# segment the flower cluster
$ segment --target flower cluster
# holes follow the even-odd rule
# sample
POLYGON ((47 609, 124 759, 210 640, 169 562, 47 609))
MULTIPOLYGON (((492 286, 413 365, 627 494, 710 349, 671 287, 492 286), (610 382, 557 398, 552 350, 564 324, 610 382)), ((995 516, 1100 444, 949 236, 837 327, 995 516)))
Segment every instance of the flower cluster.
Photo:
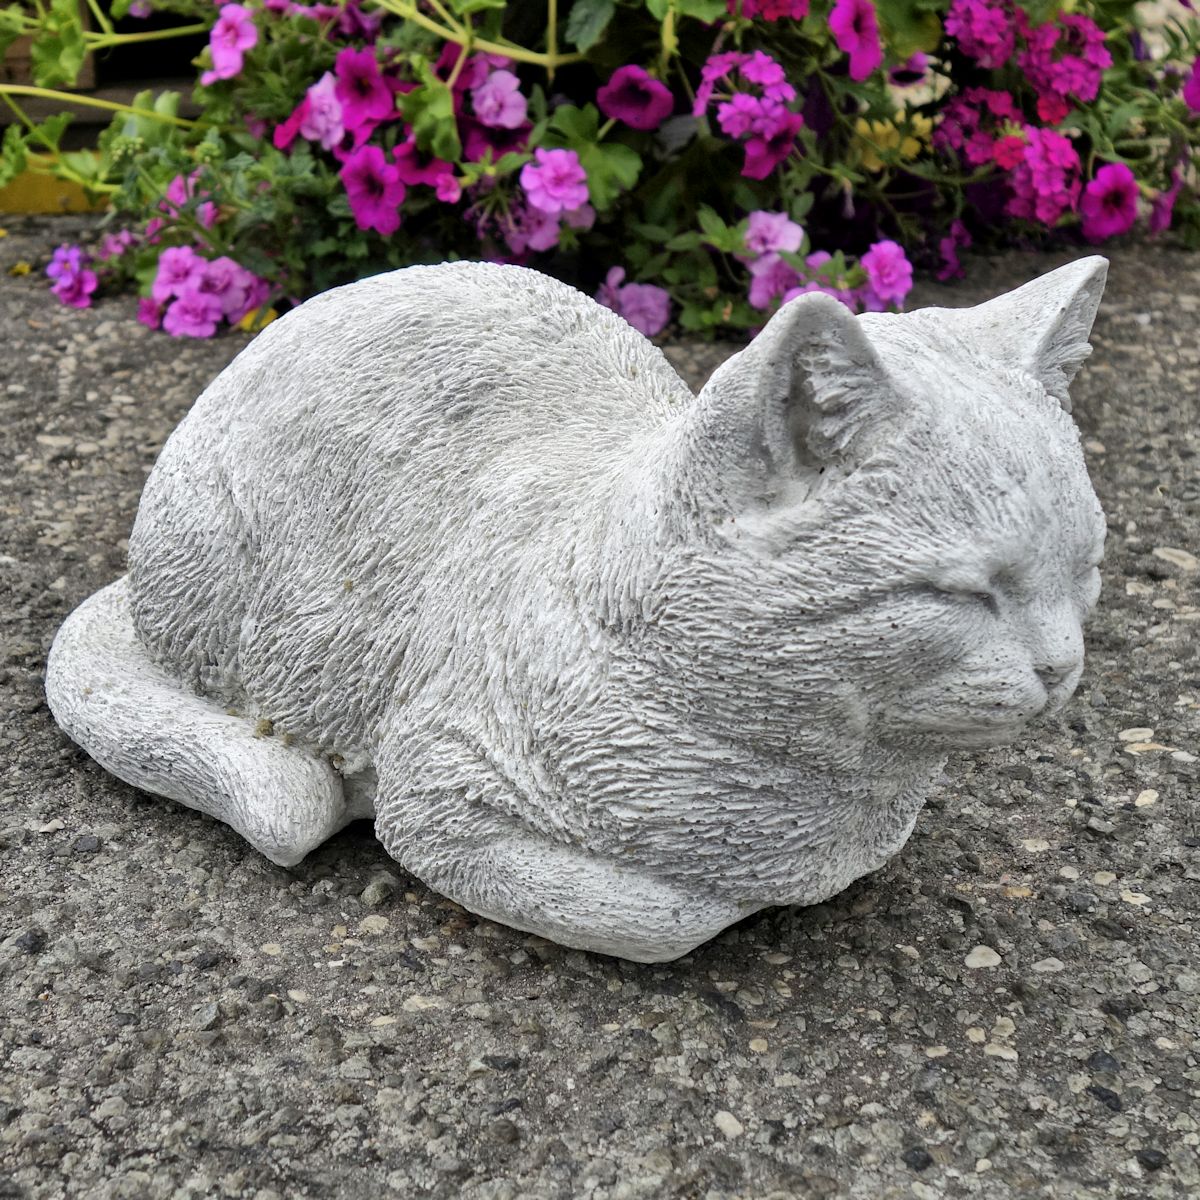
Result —
POLYGON ((138 320, 152 328, 162 327, 171 336, 212 337, 223 320, 234 325, 265 303, 270 291, 267 283, 226 256, 206 260, 188 246, 175 246, 162 251, 149 296, 140 302, 138 320))
POLYGON ((53 280, 52 290, 62 303, 77 308, 90 307, 91 297, 98 287, 97 275, 89 267, 91 260, 81 247, 63 244, 56 249, 46 270, 47 276, 53 280))

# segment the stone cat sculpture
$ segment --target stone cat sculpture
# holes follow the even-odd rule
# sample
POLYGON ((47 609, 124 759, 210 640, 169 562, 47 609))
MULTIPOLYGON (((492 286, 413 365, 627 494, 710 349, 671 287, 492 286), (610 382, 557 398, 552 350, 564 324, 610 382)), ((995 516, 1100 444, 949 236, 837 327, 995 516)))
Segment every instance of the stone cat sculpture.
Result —
POLYGON ((656 348, 614 314, 573 289, 525 268, 469 263, 398 270, 320 295, 271 325, 207 389, 168 441, 148 480, 129 547, 129 574, 88 599, 63 624, 48 659, 47 696, 58 723, 98 762, 123 780, 227 821, 273 862, 289 866, 354 818, 371 817, 388 852, 416 876, 474 912, 573 946, 647 962, 674 959, 761 906, 820 902, 881 865, 907 840, 926 792, 952 750, 998 745, 1066 701, 1081 674, 1081 622, 1096 598, 1105 524, 1084 466, 1066 389, 1085 355, 1107 263, 1088 257, 974 309, 855 316, 821 293, 794 299, 694 397, 656 348))

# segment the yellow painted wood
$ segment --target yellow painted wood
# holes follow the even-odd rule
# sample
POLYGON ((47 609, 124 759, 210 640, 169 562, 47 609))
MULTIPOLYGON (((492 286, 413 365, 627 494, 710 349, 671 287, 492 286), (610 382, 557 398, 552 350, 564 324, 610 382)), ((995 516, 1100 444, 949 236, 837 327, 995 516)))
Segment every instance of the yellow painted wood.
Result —
POLYGON ((26 170, 7 186, 0 189, 0 213, 31 213, 52 214, 56 213, 97 211, 105 207, 105 200, 90 203, 81 187, 76 184, 26 170))

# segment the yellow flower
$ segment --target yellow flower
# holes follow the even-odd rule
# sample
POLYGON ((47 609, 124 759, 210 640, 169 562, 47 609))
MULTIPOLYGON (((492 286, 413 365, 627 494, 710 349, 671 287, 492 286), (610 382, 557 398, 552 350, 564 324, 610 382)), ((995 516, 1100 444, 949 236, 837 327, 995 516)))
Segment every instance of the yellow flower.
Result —
POLYGON ((0 228, 0 238, 8 237, 8 231, 4 228, 0 228))
POLYGON ((8 272, 10 276, 24 276, 30 274, 32 270, 31 263, 24 261, 18 261, 8 268, 8 272))
POLYGON ((920 114, 913 114, 906 119, 904 112, 897 112, 894 120, 878 120, 869 122, 864 118, 859 118, 854 128, 861 141, 860 151, 862 165, 870 172, 880 172, 886 164, 880 156, 880 151, 896 151, 889 159, 914 160, 931 137, 932 125, 930 118, 920 114), (904 127, 902 132, 897 123, 904 127))
POLYGON ((247 332, 258 332, 279 316, 274 308, 263 309, 259 308, 246 313, 236 324, 237 329, 247 332))

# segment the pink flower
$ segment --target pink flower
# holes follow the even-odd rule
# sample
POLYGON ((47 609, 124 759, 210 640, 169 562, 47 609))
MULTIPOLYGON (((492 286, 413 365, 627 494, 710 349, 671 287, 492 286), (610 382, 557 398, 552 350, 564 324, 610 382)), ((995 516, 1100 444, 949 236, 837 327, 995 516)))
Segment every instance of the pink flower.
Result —
MULTIPOLYGON (((806 16, 809 10, 809 0, 740 0, 741 16, 750 19, 760 18, 766 21, 772 22, 784 19, 801 20, 806 16)), ((732 14, 737 12, 739 0, 728 0, 728 11, 732 14)))
POLYGON ((800 114, 782 110, 773 130, 756 134, 745 143, 745 156, 741 174, 745 177, 758 180, 765 179, 783 161, 792 153, 799 130, 804 122, 800 114))
POLYGON ((626 274, 623 268, 613 266, 608 273, 604 283, 596 294, 598 302, 616 312, 634 328, 647 337, 654 337, 665 327, 670 315, 670 295, 663 289, 652 285, 634 284, 622 284, 626 274))
POLYGON ((835 0, 829 19, 829 25, 835 41, 839 48, 849 56, 849 73, 852 80, 859 82, 866 79, 882 62, 882 53, 875 11, 871 0, 835 0))
POLYGON ((221 303, 217 297, 194 288, 187 288, 167 307, 162 323, 164 330, 174 337, 186 336, 204 338, 214 336, 222 314, 221 303))
POLYGON ((206 263, 196 286, 199 291, 216 297, 220 304, 222 315, 232 324, 236 323, 251 306, 248 302, 257 290, 258 278, 226 255, 206 263))
POLYGON ((343 109, 342 104, 337 95, 337 82, 332 74, 326 71, 319 80, 308 88, 302 105, 304 112, 299 124, 299 134, 307 140, 319 143, 325 150, 331 150, 344 138, 343 109))
POLYGON ((1064 119, 1070 109, 1070 97, 1089 103, 1096 98, 1104 71, 1112 62, 1103 31, 1088 16, 1062 13, 1056 21, 1032 28, 1024 11, 1018 7, 1013 16, 1026 41, 1026 49, 1017 55, 1017 64, 1038 93, 1038 111, 1042 120, 1054 124, 1064 119))
POLYGON ((150 4, 145 0, 133 0, 128 9, 128 16, 138 19, 146 19, 151 15, 152 9, 150 4))
POLYGON ((406 141, 396 146, 393 153, 400 181, 407 186, 427 186, 436 187, 440 179, 447 174, 453 175, 454 167, 452 163, 432 157, 425 156, 419 149, 413 134, 406 141))
POLYGON ((513 130, 484 125, 473 117, 464 115, 459 118, 460 133, 463 138, 463 158, 469 162, 481 161, 490 153, 494 162, 508 152, 521 152, 525 149, 533 123, 527 120, 513 130))
POLYGON ((1096 243, 1126 232, 1133 226, 1137 215, 1138 185, 1132 171, 1123 162, 1102 166, 1085 188, 1080 204, 1083 234, 1089 241, 1096 243))
POLYGON ((755 256, 779 251, 797 252, 803 242, 804 232, 800 225, 790 220, 786 213, 757 210, 749 214, 747 232, 744 239, 747 250, 755 256))
POLYGON ((400 226, 399 209, 407 194, 397 166, 387 162, 383 150, 374 144, 359 148, 348 156, 339 174, 343 182, 356 224, 361 229, 373 229, 384 236, 391 236, 400 226))
POLYGON ((1053 130, 1028 126, 1024 129, 1027 142, 1023 161, 1009 175, 1011 194, 1005 208, 1011 215, 1028 220, 1037 220, 1048 226, 1054 225, 1063 214, 1074 209, 1080 190, 1078 156, 1068 137, 1053 130))
POLYGON ((197 255, 191 247, 182 246, 165 249, 158 260, 156 276, 151 289, 151 298, 160 305, 170 298, 179 295, 186 290, 194 290, 206 266, 206 260, 197 255))
POLYGON ((739 68, 739 73, 746 82, 762 87, 765 98, 787 102, 795 98, 795 89, 787 82, 785 72, 781 64, 769 55, 760 50, 755 50, 739 68))
POLYGON ((749 291, 749 302, 754 307, 761 310, 769 308, 776 297, 782 296, 801 282, 800 274, 777 253, 767 253, 750 264, 751 283, 749 291))
POLYGON ((995 69, 1003 67, 1012 55, 1015 45, 1016 30, 1007 0, 953 0, 944 22, 946 32, 955 38, 964 54, 986 68, 995 69))
POLYGON ((394 95, 381 75, 373 49, 356 50, 346 46, 337 56, 334 66, 336 81, 334 94, 341 105, 343 125, 351 131, 365 125, 372 126, 396 112, 394 95))
POLYGON ((539 147, 534 152, 535 162, 524 164, 520 174, 520 182, 532 206, 546 213, 555 214, 581 207, 588 200, 587 177, 576 152, 568 149, 544 149, 539 147))
POLYGON ((711 56, 701 68, 701 82, 697 89, 693 109, 693 115, 699 117, 703 115, 707 108, 715 89, 717 82, 725 78, 737 67, 750 59, 748 54, 733 51, 711 56))
MULTIPOLYGON (((207 197, 209 193, 199 188, 197 183, 201 170, 197 168, 186 177, 179 175, 175 176, 165 191, 164 198, 159 205, 160 210, 177 219, 186 205, 195 200, 207 197)), ((216 205, 206 198, 196 208, 196 217, 203 228, 211 228, 218 216, 216 205)))
POLYGON ((233 78, 242 71, 245 52, 257 45, 258 35, 250 10, 237 3, 229 3, 222 6, 217 22, 210 32, 210 47, 213 67, 202 74, 200 82, 206 87, 217 81, 233 78))
POLYGON ((1182 98, 1192 112, 1200 112, 1200 58, 1193 63, 1193 69, 1181 92, 1182 98))
POLYGON ((88 267, 90 259, 81 247, 63 244, 56 249, 46 270, 47 276, 54 280, 51 290, 62 303, 77 308, 90 307, 92 294, 98 287, 98 278, 88 267))
POLYGON ((471 92, 475 117, 484 125, 514 130, 525 121, 527 113, 527 100, 519 91, 520 81, 516 75, 506 70, 496 70, 491 73, 482 84, 471 92))
POLYGON ((674 99, 669 89, 661 82, 651 77, 643 67, 636 65, 626 65, 617 69, 597 93, 597 104, 606 117, 620 121, 632 128, 645 131, 657 128, 671 113, 674 107, 674 99))
POLYGON ((911 289, 913 269, 902 248, 895 241, 883 240, 872 245, 866 253, 862 255, 860 262, 867 275, 868 285, 874 297, 885 304, 889 302, 900 305, 911 289))
POLYGON ((101 241, 97 257, 100 261, 109 261, 121 257, 134 245, 135 237, 131 230, 125 229, 113 234, 105 234, 101 241))
POLYGON ((274 129, 272 137, 273 144, 277 150, 288 151, 299 134, 301 124, 308 118, 311 106, 307 93, 285 121, 274 129))

